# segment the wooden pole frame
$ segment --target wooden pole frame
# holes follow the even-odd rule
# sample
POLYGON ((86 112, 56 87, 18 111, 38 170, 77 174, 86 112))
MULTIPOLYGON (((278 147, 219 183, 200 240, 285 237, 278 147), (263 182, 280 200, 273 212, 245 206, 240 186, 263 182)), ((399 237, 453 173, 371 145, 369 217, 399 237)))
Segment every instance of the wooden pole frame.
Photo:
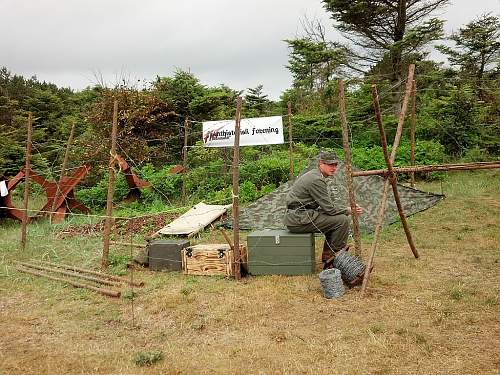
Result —
POLYGON ((115 177, 114 165, 116 160, 117 127, 118 119, 118 102, 116 98, 114 99, 113 118, 111 137, 111 144, 109 166, 108 165, 109 174, 107 198, 107 202, 105 224, 103 236, 103 250, 101 262, 101 268, 104 269, 108 268, 109 256, 110 234, 111 230, 113 207, 113 197, 115 177))
MULTIPOLYGON (((397 149, 400 142, 405 118, 413 81, 415 65, 411 64, 409 67, 408 78, 406 83, 405 94, 399 115, 397 131, 396 132, 390 158, 388 154, 384 128, 381 121, 380 108, 378 100, 378 95, 375 84, 372 87, 372 95, 374 99, 373 103, 379 129, 381 136, 381 141, 384 152, 384 156, 388 169, 392 171, 392 165, 396 157, 397 149)), ((381 199, 379 207, 377 222, 375 232, 375 236, 373 240, 368 261, 365 270, 360 294, 364 295, 373 263, 374 255, 376 251, 384 218, 387 198, 387 190, 390 183, 393 187, 394 197, 398 206, 398 210, 402 222, 407 225, 406 220, 399 198, 399 194, 397 190, 397 181, 394 172, 392 175, 388 175, 385 180, 381 199)), ((415 257, 418 258, 418 253, 413 242, 409 228, 405 228, 405 233, 411 249, 415 257)))
POLYGON ((182 202, 184 206, 187 202, 186 195, 186 182, 187 166, 188 146, 188 142, 189 120, 187 115, 184 122, 184 136, 183 157, 183 164, 182 185, 182 202))
MULTIPOLYGON (((412 82, 412 108, 410 121, 411 137, 410 160, 411 166, 415 166, 415 141, 416 119, 416 83, 414 79, 412 82)), ((410 181, 411 187, 415 187, 415 172, 410 172, 410 181)))
POLYGON ((287 114, 288 120, 289 141, 289 148, 290 168, 290 180, 291 182, 294 178, 294 173, 293 152, 293 147, 292 126, 292 114, 291 103, 289 100, 287 104, 288 108, 287 114))
MULTIPOLYGON (((495 169, 500 168, 500 159, 499 161, 485 162, 450 164, 430 165, 426 165, 403 167, 393 167, 392 170, 395 173, 427 172, 446 171, 480 170, 481 169, 495 169)), ((382 176, 386 177, 389 173, 388 169, 382 169, 378 170, 358 171, 353 172, 353 177, 373 176, 375 175, 382 176)))
POLYGON ((416 259, 419 257, 418 252, 413 241, 411 233, 402 206, 397 185, 397 177, 393 170, 392 165, 394 161, 396 152, 394 152, 397 146, 393 147, 393 153, 389 159, 385 130, 382 122, 380 109, 377 90, 375 84, 372 88, 372 92, 376 115, 377 124, 379 129, 384 157, 389 173, 387 179, 392 186, 394 198, 397 206, 399 215, 411 250, 416 259))
POLYGON ((65 176, 67 166, 69 158, 69 152, 71 145, 73 141, 76 124, 77 123, 73 122, 67 144, 63 161, 61 168, 61 171, 59 181, 56 186, 56 192, 52 204, 49 215, 49 216, 52 221, 52 218, 55 214, 54 209, 55 211, 55 204, 60 194, 64 176, 65 176))
POLYGON ((239 226, 239 159, 240 137, 241 110, 242 102, 242 97, 238 95, 235 120, 235 132, 233 162, 233 182, 232 191, 233 229, 234 259, 234 276, 238 281, 241 277, 241 262, 240 249, 239 226))
POLYGON ((28 113, 27 130, 27 138, 25 158, 25 180, 24 199, 23 208, 24 208, 22 220, 21 233, 21 250, 25 252, 27 241, 27 225, 29 218, 28 210, 29 198, 29 187, 30 179, 31 161, 32 139, 32 114, 31 112, 28 113))
POLYGON ((356 203, 355 194, 353 186, 352 167, 352 161, 349 143, 349 136, 345 105, 345 95, 344 80, 339 80, 339 110, 342 128, 343 142, 343 146, 345 158, 344 162, 345 168, 345 175, 347 183, 349 200, 351 209, 352 224, 355 247, 355 255, 359 257, 361 254, 361 237, 359 223, 359 217, 356 211, 356 203))

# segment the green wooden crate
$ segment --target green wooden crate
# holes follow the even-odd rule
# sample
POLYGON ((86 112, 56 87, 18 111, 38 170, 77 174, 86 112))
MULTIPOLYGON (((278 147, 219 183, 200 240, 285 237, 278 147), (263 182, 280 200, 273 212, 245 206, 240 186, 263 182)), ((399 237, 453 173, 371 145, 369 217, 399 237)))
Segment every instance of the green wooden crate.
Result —
POLYGON ((300 234, 292 233, 286 230, 263 230, 250 233, 247 237, 248 265, 248 270, 251 275, 300 275, 315 273, 315 254, 314 235, 309 233, 305 234, 300 234))

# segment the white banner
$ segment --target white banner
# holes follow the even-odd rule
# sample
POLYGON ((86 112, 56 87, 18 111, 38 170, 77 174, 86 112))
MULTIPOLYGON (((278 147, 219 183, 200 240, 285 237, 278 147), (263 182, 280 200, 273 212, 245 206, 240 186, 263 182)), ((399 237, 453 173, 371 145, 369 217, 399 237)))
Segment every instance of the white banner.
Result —
MULTIPOLYGON (((241 119, 240 126, 240 146, 264 145, 271 144, 280 144, 284 143, 282 116, 278 116, 268 117, 241 119)), ((203 141, 205 147, 234 147, 235 120, 222 120, 220 121, 213 121, 203 122, 203 141)))

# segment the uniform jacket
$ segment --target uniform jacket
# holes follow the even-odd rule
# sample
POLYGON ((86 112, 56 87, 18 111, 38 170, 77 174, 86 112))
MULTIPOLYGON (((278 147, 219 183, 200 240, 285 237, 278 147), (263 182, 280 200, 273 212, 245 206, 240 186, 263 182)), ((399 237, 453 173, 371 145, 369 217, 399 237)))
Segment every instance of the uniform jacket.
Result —
POLYGON ((326 178, 322 174, 318 166, 302 175, 297 179, 288 193, 286 199, 287 209, 284 224, 287 226, 295 226, 310 223, 321 213, 333 216, 338 215, 348 215, 347 209, 340 209, 335 207, 328 192, 326 178))

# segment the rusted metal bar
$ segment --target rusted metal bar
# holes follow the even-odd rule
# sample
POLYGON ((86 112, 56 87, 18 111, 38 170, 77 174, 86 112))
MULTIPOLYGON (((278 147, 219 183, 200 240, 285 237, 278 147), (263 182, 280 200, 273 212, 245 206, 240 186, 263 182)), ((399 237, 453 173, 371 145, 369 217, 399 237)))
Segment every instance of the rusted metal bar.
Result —
POLYGON ((187 116, 186 116, 184 124, 184 137, 183 158, 183 164, 182 185, 182 202, 185 206, 186 202, 186 179, 187 167, 188 145, 188 141, 189 121, 187 116))
MULTIPOLYGON (((452 164, 443 164, 439 165, 398 167, 393 167, 393 173, 426 172, 453 171, 473 170, 490 169, 495 169, 500 168, 500 161, 494 161, 492 162, 478 162, 474 163, 452 164)), ((359 171, 353 171, 353 177, 374 176, 374 175, 385 176, 389 174, 388 169, 379 169, 381 170, 359 171)))
POLYGON ((31 160, 32 138, 32 114, 30 111, 28 115, 27 130, 27 139, 25 161, 25 175, 24 204, 23 206, 24 210, 22 219, 21 236, 21 248, 23 251, 26 249, 27 235, 27 225, 29 218, 28 214, 29 192, 30 172, 31 168, 30 164, 31 160))
POLYGON ((104 295, 114 297, 120 297, 121 293, 120 291, 116 291, 108 289, 96 287, 88 284, 85 284, 66 279, 53 276, 47 274, 43 272, 34 271, 26 268, 19 267, 15 268, 20 272, 43 277, 56 281, 64 282, 78 288, 84 288, 95 291, 104 295))
MULTIPOLYGON (((70 265, 56 263, 41 261, 40 263, 49 265, 49 266, 66 269, 71 270, 76 272, 85 273, 98 276, 104 278, 117 281, 124 283, 129 283, 130 281, 126 278, 113 275, 106 274, 99 272, 70 265)), ((134 286, 140 287, 144 286, 144 282, 134 282, 134 286)))
POLYGON ((292 102, 288 101, 288 121, 289 141, 289 148, 290 168, 290 180, 291 182, 294 178, 294 172, 293 153, 293 148, 292 127, 292 120, 291 122, 292 114, 291 103, 292 102))
POLYGON ((242 98, 239 96, 237 100, 237 104, 235 122, 235 131, 233 163, 233 182, 232 186, 233 192, 232 206, 233 212, 233 231, 234 257, 235 260, 234 265, 234 275, 237 280, 241 278, 241 262, 240 249, 239 226, 239 158, 240 136, 241 108, 242 98))
MULTIPOLYGON (((379 130, 384 158, 389 172, 388 179, 392 187, 394 197, 402 224, 411 250, 416 259, 419 255, 413 240, 406 217, 403 210, 397 186, 397 177, 393 170, 393 164, 396 153, 397 146, 393 146, 393 152, 390 159, 388 152, 385 130, 382 122, 379 102, 377 90, 375 84, 372 87, 372 93, 376 116, 377 123, 379 130)), ((410 95, 408 89, 406 92, 405 99, 410 95)))
POLYGON ((361 254, 361 237, 359 225, 359 218, 356 212, 356 201, 353 187, 352 168, 352 161, 349 143, 349 138, 348 127, 345 108, 345 92, 343 80, 339 80, 339 109, 342 127, 343 142, 343 146, 345 158, 345 174, 347 183, 349 199, 351 210, 355 248, 355 255, 359 257, 361 254))
POLYGON ((75 272, 69 272, 61 269, 39 265, 23 262, 15 262, 23 266, 40 270, 45 271, 61 274, 67 276, 79 278, 90 281, 111 286, 120 286, 122 283, 118 281, 109 280, 101 278, 90 276, 85 275, 81 273, 75 272))
MULTIPOLYGON (((412 86, 412 108, 410 121, 411 133, 411 137, 410 160, 410 164, 415 167, 415 139, 416 117, 416 83, 413 79, 412 86)), ((411 187, 415 187, 415 173, 411 171, 410 176, 410 181, 411 187)))
POLYGON ((140 189, 145 188, 150 186, 150 183, 140 178, 135 174, 130 165, 125 159, 118 154, 115 154, 115 159, 119 167, 121 172, 124 173, 129 189, 128 193, 124 200, 126 202, 130 202, 137 201, 141 197, 141 193, 140 189))
POLYGON ((116 153, 118 112, 118 102, 116 97, 114 101, 113 118, 111 140, 111 145, 109 167, 108 165, 109 174, 107 198, 107 203, 105 224, 103 236, 103 250, 101 264, 102 269, 106 269, 108 267, 109 247, 110 236, 112 219, 113 203, 114 182, 115 178, 114 169, 115 157, 116 153))
POLYGON ((62 186, 69 158, 69 152, 73 141, 76 124, 77 123, 73 122, 67 144, 63 161, 61 168, 61 172, 58 184, 56 186, 56 190, 55 195, 50 208, 51 214, 50 212, 49 216, 52 221, 53 211, 54 213, 56 203, 61 193, 61 186, 62 186))

